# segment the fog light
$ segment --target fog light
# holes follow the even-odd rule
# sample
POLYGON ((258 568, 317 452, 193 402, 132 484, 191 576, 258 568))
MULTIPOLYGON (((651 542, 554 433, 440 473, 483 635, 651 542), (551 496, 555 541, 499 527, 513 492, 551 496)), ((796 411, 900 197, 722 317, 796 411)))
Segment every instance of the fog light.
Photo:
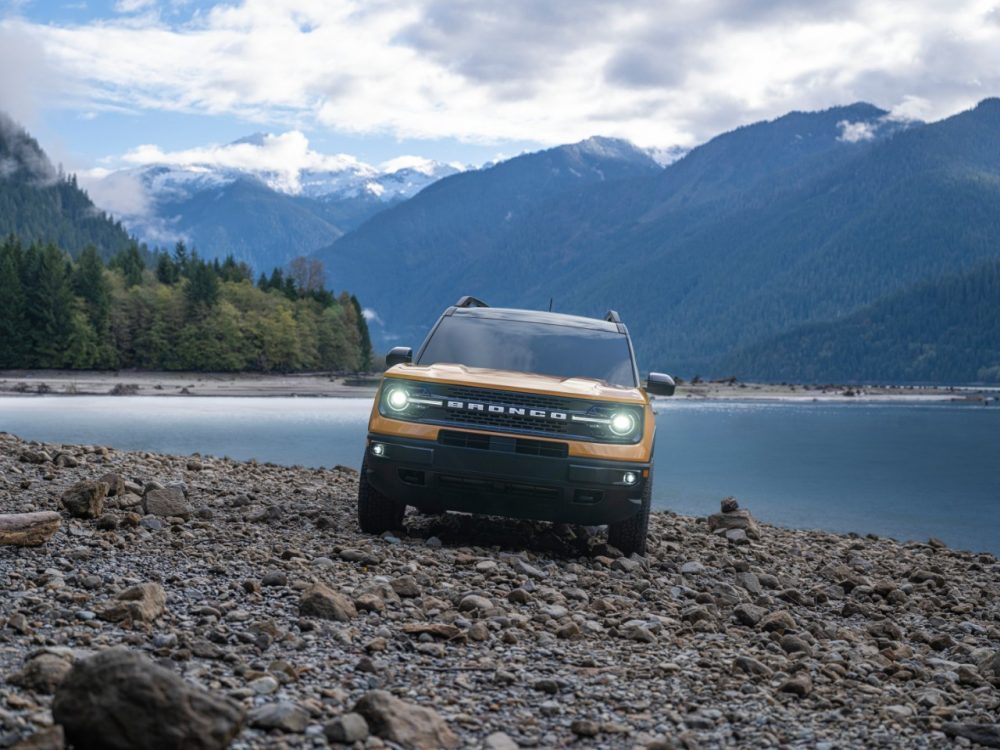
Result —
POLYGON ((629 485, 634 485, 638 482, 638 477, 637 473, 629 471, 624 473, 623 478, 624 484, 629 485))
POLYGON ((378 443, 374 443, 371 448, 372 454, 376 456, 383 456, 385 452, 385 445, 378 443))

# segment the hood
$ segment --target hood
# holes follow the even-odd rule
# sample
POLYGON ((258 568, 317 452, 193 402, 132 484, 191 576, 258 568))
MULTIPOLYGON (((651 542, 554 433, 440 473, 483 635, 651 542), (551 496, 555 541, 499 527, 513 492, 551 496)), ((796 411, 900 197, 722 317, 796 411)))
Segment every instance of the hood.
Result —
POLYGON ((569 378, 530 373, 470 367, 454 364, 415 365, 411 364, 401 364, 393 367, 385 373, 386 377, 445 383, 456 385, 559 396, 642 404, 647 401, 640 388, 610 385, 595 379, 575 377, 569 378))

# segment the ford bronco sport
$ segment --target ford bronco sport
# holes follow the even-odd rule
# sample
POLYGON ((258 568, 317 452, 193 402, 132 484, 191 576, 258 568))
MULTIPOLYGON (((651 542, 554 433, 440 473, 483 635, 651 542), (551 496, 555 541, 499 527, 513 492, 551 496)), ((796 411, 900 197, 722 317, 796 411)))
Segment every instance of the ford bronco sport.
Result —
POLYGON ((428 513, 456 511, 586 525, 609 525, 608 541, 626 554, 644 554, 652 489, 652 458, 656 426, 649 396, 674 394, 674 382, 668 375, 652 373, 641 388, 630 338, 617 313, 610 310, 603 320, 546 312, 493 308, 470 296, 445 310, 417 353, 399 346, 387 354, 387 369, 371 413, 359 487, 359 520, 362 531, 375 534, 399 528, 408 504, 428 513))

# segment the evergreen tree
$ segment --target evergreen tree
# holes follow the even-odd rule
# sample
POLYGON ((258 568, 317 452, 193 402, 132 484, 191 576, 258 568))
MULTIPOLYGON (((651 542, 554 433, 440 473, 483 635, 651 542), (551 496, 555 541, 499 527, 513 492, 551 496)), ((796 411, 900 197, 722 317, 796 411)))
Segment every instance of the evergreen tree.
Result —
POLYGON ((186 246, 183 240, 179 240, 175 245, 174 254, 174 261, 179 277, 187 277, 188 273, 188 264, 189 260, 186 246))
POLYGON ((137 244, 133 242, 123 251, 117 254, 111 261, 111 265, 119 269, 122 273, 127 287, 137 286, 142 283, 142 274, 145 269, 145 263, 139 250, 137 244))
POLYGON ((356 323, 358 330, 360 349, 360 370, 367 370, 371 367, 372 349, 370 334, 363 312, 362 308, 356 296, 351 295, 350 302, 356 314, 356 323))
POLYGON ((13 368, 21 365, 26 342, 26 301, 21 279, 21 266, 22 262, 20 244, 11 236, 0 245, 0 368, 13 368))
POLYGON ((157 255, 156 275, 157 279, 161 284, 172 285, 178 281, 179 275, 179 268, 167 253, 163 252, 157 255))
POLYGON ((194 315, 205 308, 211 308, 218 302, 219 294, 219 284, 218 277, 213 267, 203 261, 197 259, 189 264, 189 275, 188 284, 185 290, 190 315, 194 315))
POLYGON ((58 368, 66 365, 66 354, 71 330, 74 305, 68 261, 64 253, 53 245, 48 245, 43 248, 31 247, 25 255, 25 271, 29 281, 26 291, 26 306, 30 353, 25 363, 30 367, 58 368))

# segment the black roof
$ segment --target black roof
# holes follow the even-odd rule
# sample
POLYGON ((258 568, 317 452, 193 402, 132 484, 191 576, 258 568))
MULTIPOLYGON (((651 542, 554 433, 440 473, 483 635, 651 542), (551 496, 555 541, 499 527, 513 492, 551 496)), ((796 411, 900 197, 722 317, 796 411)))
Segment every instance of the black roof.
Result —
POLYGON ((594 318, 559 313, 507 308, 483 307, 454 307, 451 311, 451 315, 524 322, 531 322, 613 332, 624 332, 618 323, 594 318))

